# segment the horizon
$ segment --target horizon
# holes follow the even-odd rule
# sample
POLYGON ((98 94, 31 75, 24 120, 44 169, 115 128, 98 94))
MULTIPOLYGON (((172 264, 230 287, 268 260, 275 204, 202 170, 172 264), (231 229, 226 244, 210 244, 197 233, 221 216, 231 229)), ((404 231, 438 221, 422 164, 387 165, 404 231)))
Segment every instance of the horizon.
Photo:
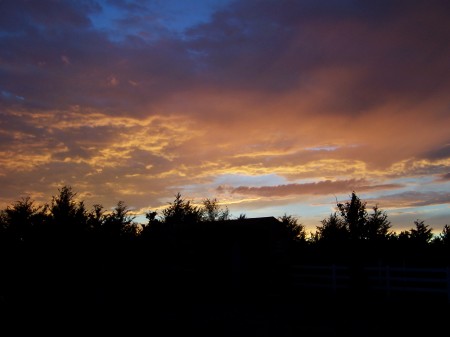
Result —
POLYGON ((258 1, 200 0, 188 5, 182 1, 39 1, 39 6, 31 1, 0 1, 0 209, 27 195, 38 204, 48 203, 62 186, 69 184, 89 208, 96 202, 110 210, 121 200, 142 218, 146 211, 159 209, 171 202, 177 193, 194 202, 215 198, 235 216, 242 214, 253 217, 293 215, 311 231, 333 212, 337 201, 346 202, 353 191, 366 203, 369 211, 375 205, 387 212, 395 232, 412 228, 414 220, 421 219, 438 233, 450 222, 450 50, 450 4, 446 0, 379 1, 375 3, 320 1, 258 1))
MULTIPOLYGON (((181 200, 188 203, 199 210, 205 210, 203 202, 207 200, 216 202, 219 210, 228 212, 228 218, 224 221, 240 220, 241 215, 246 219, 259 219, 274 218, 280 221, 286 216, 294 219, 304 230, 306 235, 311 239, 313 235, 317 233, 319 227, 323 227, 323 221, 327 221, 332 214, 341 215, 337 203, 343 203, 350 202, 351 194, 347 200, 339 200, 335 199, 336 202, 332 211, 326 216, 318 220, 317 224, 306 223, 302 222, 302 217, 292 213, 283 212, 279 214, 261 214, 249 212, 241 212, 237 214, 230 212, 230 208, 219 200, 215 198, 189 199, 179 194, 181 200)), ((174 195, 174 200, 168 202, 164 205, 153 209, 139 210, 129 207, 124 200, 118 201, 114 207, 104 208, 105 214, 113 214, 119 203, 123 206, 131 218, 132 223, 141 228, 150 223, 146 216, 146 212, 156 212, 156 218, 164 223, 164 210, 173 206, 175 201, 178 196, 174 195)), ((63 186, 48 202, 39 204, 29 196, 23 196, 10 204, 4 209, 0 209, 0 211, 15 208, 16 203, 21 203, 27 200, 31 201, 34 206, 44 210, 53 203, 53 198, 59 199, 61 191, 67 188, 73 193, 73 201, 77 203, 83 203, 87 212, 93 211, 96 206, 104 206, 98 203, 86 204, 85 200, 79 198, 76 191, 73 190, 71 186, 63 186)), ((414 220, 412 224, 406 225, 401 227, 391 222, 389 212, 384 209, 379 208, 377 209, 386 215, 391 227, 387 232, 397 235, 404 231, 408 232, 416 226, 415 222, 423 222, 431 231, 433 237, 437 238, 442 235, 445 224, 442 228, 438 228, 428 223, 423 219, 418 218, 414 220)), ((364 205, 368 217, 373 213, 373 207, 378 205, 370 205, 359 197, 355 192, 353 192, 361 201, 364 205)))

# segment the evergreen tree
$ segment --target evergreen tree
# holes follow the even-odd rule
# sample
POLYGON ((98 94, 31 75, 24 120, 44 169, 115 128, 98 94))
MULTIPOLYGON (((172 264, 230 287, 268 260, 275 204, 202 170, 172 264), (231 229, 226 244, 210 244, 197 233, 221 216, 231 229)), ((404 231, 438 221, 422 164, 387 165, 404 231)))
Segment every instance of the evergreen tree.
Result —
POLYGON ((368 234, 368 230, 367 225, 368 215, 366 209, 366 203, 361 201, 359 197, 353 192, 350 200, 343 204, 338 202, 337 206, 341 216, 349 233, 350 239, 357 240, 366 239, 368 234))
POLYGON ((163 218, 163 222, 167 224, 173 224, 175 225, 191 223, 197 223, 201 221, 203 216, 203 213, 201 209, 191 204, 191 201, 184 200, 179 192, 175 197, 174 202, 170 203, 168 207, 162 211, 163 218))
POLYGON ((221 207, 219 202, 218 200, 214 198, 215 199, 206 199, 202 201, 203 206, 201 210, 203 220, 212 222, 213 221, 222 221, 227 220, 230 218, 230 214, 228 209, 227 207, 223 208, 221 207))
POLYGON ((423 220, 418 220, 418 219, 414 221, 415 227, 416 228, 413 228, 409 231, 410 235, 410 239, 419 244, 428 244, 431 240, 433 236, 432 232, 432 228, 425 224, 423 220))
POLYGON ((283 225, 283 229, 285 232, 289 240, 293 241, 302 242, 306 241, 306 233, 304 225, 303 225, 299 223, 297 218, 293 217, 294 216, 284 214, 283 216, 279 217, 279 219, 283 225))
POLYGON ((72 237, 74 238, 84 233, 88 230, 88 215, 83 201, 76 202, 76 194, 70 186, 65 186, 58 190, 59 194, 53 197, 50 208, 50 215, 53 227, 53 231, 61 233, 67 238, 72 237))
POLYGON ((102 226, 103 230, 102 232, 108 237, 117 239, 118 238, 126 236, 131 237, 137 235, 137 226, 133 221, 135 217, 130 215, 130 211, 126 205, 124 201, 119 201, 111 214, 106 215, 102 226))
POLYGON ((373 212, 368 216, 366 226, 367 227, 366 234, 366 238, 370 240, 383 240, 388 239, 393 234, 389 232, 391 225, 390 221, 388 221, 386 212, 381 211, 377 206, 373 206, 373 212))
POLYGON ((36 232, 43 223, 45 219, 45 207, 36 206, 29 196, 18 201, 11 206, 8 206, 5 211, 2 212, 2 225, 5 231, 13 240, 24 241, 30 238, 36 234, 36 232))
POLYGON ((92 209, 87 215, 88 220, 87 221, 88 228, 95 233, 101 232, 100 231, 106 219, 105 211, 102 205, 98 204, 94 204, 92 209))
POLYGON ((315 240, 322 242, 338 242, 347 240, 349 236, 349 233, 345 223, 336 213, 332 213, 328 218, 321 221, 322 225, 321 226, 317 226, 317 230, 315 240))
POLYGON ((450 247, 450 227, 447 223, 443 228, 441 235, 440 233, 440 237, 441 239, 443 244, 450 247))

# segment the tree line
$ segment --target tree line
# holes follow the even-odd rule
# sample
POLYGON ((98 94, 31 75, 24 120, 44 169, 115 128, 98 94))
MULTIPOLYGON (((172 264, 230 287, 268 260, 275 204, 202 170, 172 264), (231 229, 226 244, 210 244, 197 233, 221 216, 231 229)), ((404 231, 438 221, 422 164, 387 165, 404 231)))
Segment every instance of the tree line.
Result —
MULTIPOLYGON (((246 218, 245 213, 234 218, 227 207, 222 207, 218 199, 204 199, 199 207, 190 200, 185 200, 179 192, 172 202, 159 213, 155 211, 148 211, 146 215, 147 223, 138 224, 124 201, 119 201, 112 211, 107 211, 101 204, 94 204, 90 211, 86 207, 84 201, 77 200, 77 195, 70 186, 63 186, 49 204, 38 205, 29 197, 25 197, 0 211, 0 237, 3 242, 27 242, 31 240, 48 238, 64 240, 72 240, 90 236, 98 238, 123 239, 134 239, 147 236, 164 228, 185 225, 246 218)), ((307 233, 306 228, 296 217, 286 214, 278 218, 292 241, 313 244, 348 242, 381 242, 386 241, 409 242, 421 245, 450 245, 450 225, 445 225, 441 233, 433 236, 432 228, 420 219, 415 220, 412 228, 398 233, 392 230, 392 225, 386 212, 375 205, 369 212, 365 203, 353 191, 349 200, 343 203, 336 202, 336 211, 323 220, 314 233, 307 233)))

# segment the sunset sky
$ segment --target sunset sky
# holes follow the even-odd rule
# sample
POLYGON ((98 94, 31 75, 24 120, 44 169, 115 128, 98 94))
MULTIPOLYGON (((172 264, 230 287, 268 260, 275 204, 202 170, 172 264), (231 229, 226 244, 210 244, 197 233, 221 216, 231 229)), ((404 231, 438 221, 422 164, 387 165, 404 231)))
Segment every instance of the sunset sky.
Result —
POLYGON ((234 216, 279 216, 285 213, 296 216, 311 230, 333 211, 336 201, 346 201, 353 190, 371 207, 376 204, 387 212, 395 230, 411 228, 414 220, 421 219, 437 231, 450 222, 450 0, 299 1, 152 0, 32 1, 0 0, 0 207, 4 208, 23 196, 29 196, 39 204, 49 202, 62 186, 69 184, 88 207, 97 202, 109 209, 122 199, 137 215, 166 206, 178 192, 198 203, 204 198, 218 198, 234 216))

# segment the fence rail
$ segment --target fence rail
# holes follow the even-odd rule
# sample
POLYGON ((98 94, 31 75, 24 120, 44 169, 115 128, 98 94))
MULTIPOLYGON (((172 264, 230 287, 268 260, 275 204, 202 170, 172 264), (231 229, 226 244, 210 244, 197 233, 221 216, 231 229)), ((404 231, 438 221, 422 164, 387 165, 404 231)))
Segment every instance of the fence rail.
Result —
POLYGON ((382 266, 384 267, 354 267, 339 265, 296 265, 291 267, 291 277, 294 287, 300 287, 306 289, 312 289, 316 288, 327 289, 334 293, 338 293, 342 289, 350 290, 354 287, 359 287, 369 292, 374 291, 380 292, 389 297, 395 294, 407 292, 418 294, 434 294, 446 296, 450 304, 450 268, 420 268, 398 267, 382 266))

